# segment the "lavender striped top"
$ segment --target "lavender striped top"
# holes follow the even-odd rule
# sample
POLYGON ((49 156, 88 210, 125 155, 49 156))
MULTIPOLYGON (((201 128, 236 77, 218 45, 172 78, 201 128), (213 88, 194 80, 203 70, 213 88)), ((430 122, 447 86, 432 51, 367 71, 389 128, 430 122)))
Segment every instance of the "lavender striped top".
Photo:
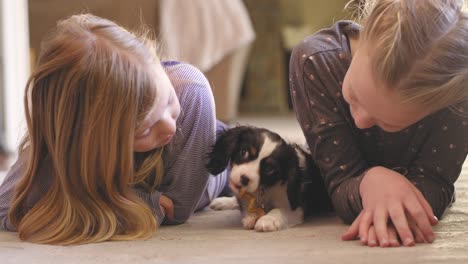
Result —
MULTIPOLYGON (((171 224, 179 224, 185 222, 195 210, 202 194, 205 190, 209 177, 209 173, 205 167, 207 155, 216 137, 216 124, 214 100, 209 83, 202 73, 191 65, 175 62, 162 62, 164 67, 175 89, 181 105, 181 113, 177 121, 177 130, 174 139, 165 149, 163 155, 165 174, 158 190, 150 193, 141 189, 134 189, 137 195, 144 200, 154 213, 158 223, 171 224), (174 204, 174 219, 166 219, 158 204, 161 193, 170 198, 174 204)), ((25 157, 20 157, 8 172, 0 188, 0 230, 16 231, 8 220, 7 214, 14 195, 14 189, 22 174, 22 170, 26 167, 25 157)), ((32 206, 48 188, 49 182, 45 180, 38 183, 27 202, 28 206, 32 206)), ((52 172, 50 163, 42 165, 38 174, 46 175, 45 179, 52 172)))

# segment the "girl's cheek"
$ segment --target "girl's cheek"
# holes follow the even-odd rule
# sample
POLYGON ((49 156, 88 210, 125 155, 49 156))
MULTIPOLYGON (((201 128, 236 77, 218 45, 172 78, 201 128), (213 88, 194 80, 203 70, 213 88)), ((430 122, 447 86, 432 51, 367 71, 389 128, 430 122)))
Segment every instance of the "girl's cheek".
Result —
POLYGON ((147 129, 139 135, 135 138, 137 139, 141 139, 149 135, 151 131, 151 128, 149 128, 147 129))
POLYGON ((152 137, 146 137, 144 138, 139 140, 135 142, 134 149, 135 152, 146 152, 154 148, 155 143, 152 137))

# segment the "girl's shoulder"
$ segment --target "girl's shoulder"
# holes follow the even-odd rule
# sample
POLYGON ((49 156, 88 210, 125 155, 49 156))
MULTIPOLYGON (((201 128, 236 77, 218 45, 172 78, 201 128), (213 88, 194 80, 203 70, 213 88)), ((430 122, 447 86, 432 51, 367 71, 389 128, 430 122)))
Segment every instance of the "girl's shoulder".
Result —
POLYGON ((184 109, 191 106, 187 105, 187 101, 210 101, 214 100, 209 82, 203 73, 199 69, 192 65, 187 63, 175 61, 164 61, 162 64, 174 88, 181 105, 181 108, 184 109))
POLYGON ((452 116, 451 117, 450 119, 454 122, 460 122, 465 130, 468 128, 468 100, 463 100, 465 101, 460 102, 448 107, 447 108, 448 115, 452 116))
POLYGON ((205 76, 199 69, 192 65, 187 63, 175 61, 163 61, 162 64, 173 86, 181 104, 181 107, 184 108, 185 102, 189 99, 193 101, 198 99, 203 101, 208 100, 212 100, 211 98, 213 97, 211 89, 209 82, 205 76))
POLYGON ((295 51, 305 55, 307 57, 311 56, 317 53, 340 49, 343 50, 350 51, 348 37, 358 37, 360 30, 360 26, 352 21, 342 20, 337 22, 330 27, 322 29, 313 34, 308 36, 300 43, 295 47, 295 51))
MULTIPOLYGON (((426 123, 430 124, 427 129, 438 131, 442 131, 455 130, 459 133, 467 134, 465 133, 468 132, 468 101, 467 100, 460 102, 442 109, 430 115, 423 119, 426 123)), ((463 137, 466 138, 466 136, 463 137)))
POLYGON ((199 136, 198 134, 204 131, 210 131, 211 127, 215 128, 210 124, 215 122, 215 107, 214 100, 209 82, 201 71, 192 65, 186 63, 173 61, 162 63, 165 70, 175 90, 180 103, 181 112, 176 122, 177 132, 171 144, 165 148, 164 153, 165 167, 172 167, 174 162, 178 159, 185 147, 193 140, 199 136))
POLYGON ((175 88, 181 85, 209 85, 209 84, 205 76, 199 69, 192 65, 187 63, 176 61, 163 61, 162 63, 163 67, 172 83, 175 88))

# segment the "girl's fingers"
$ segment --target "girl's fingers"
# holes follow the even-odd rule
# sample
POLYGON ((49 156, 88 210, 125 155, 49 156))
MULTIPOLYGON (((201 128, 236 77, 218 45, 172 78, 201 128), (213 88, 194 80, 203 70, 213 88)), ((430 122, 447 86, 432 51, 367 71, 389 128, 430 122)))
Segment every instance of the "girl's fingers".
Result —
POLYGON ((174 205, 171 199, 164 195, 161 195, 160 198, 160 206, 164 208, 164 210, 165 214, 168 219, 173 219, 174 217, 174 205))
POLYGON ((378 245, 377 240, 377 238, 374 226, 370 226, 370 227, 367 233, 368 233, 368 237, 367 244, 369 247, 374 247, 378 245))
POLYGON ((423 243, 427 242, 425 239, 423 234, 421 230, 414 221, 413 219, 413 222, 410 218, 409 222, 409 226, 412 231, 415 238, 415 242, 418 243, 423 243))
POLYGON ((375 212, 373 220, 373 224, 374 228, 377 238, 378 244, 382 247, 388 247, 389 245, 388 230, 387 231, 388 221, 388 215, 386 207, 381 209, 377 209, 375 212))
POLYGON ((409 227, 408 222, 406 215, 402 206, 398 205, 399 206, 394 206, 390 208, 389 212, 390 218, 399 236, 401 241, 404 246, 413 246, 414 244, 414 238, 412 232, 409 227))
POLYGON ((359 228, 360 220, 362 217, 363 212, 361 210, 361 212, 351 225, 347 230, 342 236, 342 240, 346 240, 345 241, 349 240, 353 240, 357 239, 359 228))
POLYGON ((404 203, 408 215, 407 217, 412 219, 415 223, 415 224, 422 233, 424 240, 430 243, 434 241, 435 236, 430 222, 425 211, 419 202, 417 198, 411 199, 411 198, 404 203))
POLYGON ((424 238, 424 236, 421 230, 416 226, 412 227, 411 227, 413 234, 415 238, 415 242, 418 243, 424 243, 426 242, 424 238))
POLYGON ((364 244, 364 245, 368 243, 368 233, 370 228, 372 224, 373 218, 373 212, 370 210, 364 209, 363 212, 362 218, 360 219, 359 228, 359 236, 362 244, 364 244))
POLYGON ((395 247, 399 247, 400 245, 399 241, 398 243, 398 238, 397 233, 393 225, 390 225, 388 228, 388 232, 389 242, 390 246, 395 247))
POLYGON ((417 189, 412 183, 411 185, 416 196, 420 204, 423 208, 431 225, 435 225, 438 223, 438 219, 437 218, 434 214, 432 208, 425 198, 424 197, 419 189, 417 189))

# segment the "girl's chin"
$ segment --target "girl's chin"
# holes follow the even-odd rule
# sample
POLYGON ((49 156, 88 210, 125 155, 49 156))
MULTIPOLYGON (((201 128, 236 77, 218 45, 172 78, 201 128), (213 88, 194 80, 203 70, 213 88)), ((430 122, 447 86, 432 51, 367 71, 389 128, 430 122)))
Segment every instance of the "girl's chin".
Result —
POLYGON ((150 146, 141 146, 137 148, 134 149, 134 152, 146 152, 159 148, 163 147, 167 145, 172 141, 173 137, 171 136, 169 136, 161 141, 154 144, 150 146))

